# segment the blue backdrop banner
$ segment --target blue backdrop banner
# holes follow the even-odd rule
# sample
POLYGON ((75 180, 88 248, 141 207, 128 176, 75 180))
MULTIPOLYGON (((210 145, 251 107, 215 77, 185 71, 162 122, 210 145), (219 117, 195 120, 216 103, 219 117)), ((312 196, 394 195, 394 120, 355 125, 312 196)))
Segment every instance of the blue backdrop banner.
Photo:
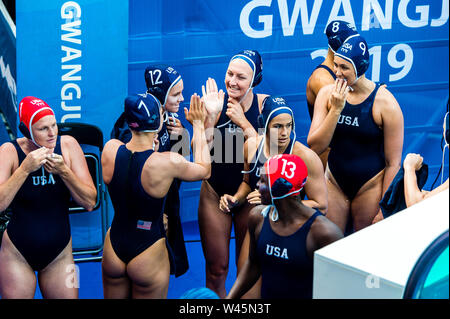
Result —
POLYGON ((127 93, 128 1, 86 0, 67 1, 59 0, 42 0, 36 1, 18 0, 16 4, 17 34, 17 46, 18 100, 29 95, 42 98, 54 109, 58 122, 81 122, 97 125, 104 132, 110 131, 117 116, 123 109, 123 101, 127 93))

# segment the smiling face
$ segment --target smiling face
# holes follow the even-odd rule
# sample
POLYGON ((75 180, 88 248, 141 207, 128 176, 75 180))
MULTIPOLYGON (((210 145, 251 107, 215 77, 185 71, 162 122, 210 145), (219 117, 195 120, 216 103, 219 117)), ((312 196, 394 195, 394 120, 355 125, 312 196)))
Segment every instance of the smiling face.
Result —
POLYGON ((352 64, 346 60, 340 57, 335 55, 334 58, 334 74, 335 72, 337 78, 347 80, 347 83, 353 83, 356 79, 356 74, 352 64))
POLYGON ((180 103, 184 101, 184 96, 183 98, 182 92, 184 88, 183 80, 180 80, 179 82, 172 87, 168 94, 165 104, 165 108, 168 112, 177 113, 179 109, 180 103))
POLYGON ((51 115, 43 117, 34 124, 32 126, 32 132, 35 143, 41 146, 52 149, 56 147, 57 136, 58 134, 58 129, 55 116, 51 115))
POLYGON ((271 144, 279 146, 277 148, 287 147, 290 141, 290 136, 292 129, 292 125, 293 123, 291 115, 286 113, 278 115, 271 120, 268 125, 268 130, 267 134, 271 144))
POLYGON ((233 98, 238 99, 242 98, 250 87, 253 75, 253 71, 249 64, 240 58, 236 58, 230 62, 226 73, 225 80, 225 85, 228 95, 233 98))

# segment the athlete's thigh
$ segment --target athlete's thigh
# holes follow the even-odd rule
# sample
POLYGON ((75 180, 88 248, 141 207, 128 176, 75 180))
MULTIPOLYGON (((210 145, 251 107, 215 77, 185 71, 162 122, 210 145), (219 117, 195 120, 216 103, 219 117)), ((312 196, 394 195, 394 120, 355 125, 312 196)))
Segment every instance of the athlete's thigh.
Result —
POLYGON ((327 212, 326 217, 334 223, 345 233, 345 230, 350 210, 350 202, 336 184, 327 178, 326 180, 328 193, 328 208, 327 212))
POLYGON ((357 231, 371 225, 373 220, 379 211, 379 203, 381 199, 382 191, 382 183, 378 183, 371 188, 357 194, 357 195, 353 200, 351 205, 351 209, 354 227, 355 231, 357 231))
POLYGON ((120 260, 114 251, 111 244, 110 239, 110 234, 108 229, 105 240, 103 249, 102 264, 102 274, 103 288, 104 298, 111 299, 120 299, 129 298, 131 290, 130 285, 130 281, 126 273, 126 264, 120 260))
POLYGON ((30 299, 34 297, 37 282, 35 274, 24 258, 18 251, 12 243, 7 234, 6 230, 3 235, 2 244, 0 251, 0 297, 7 299, 30 299))
POLYGON ((223 262, 228 264, 229 252, 229 244, 231 233, 232 218, 231 215, 224 213, 219 209, 219 203, 218 196, 212 193, 209 185, 205 185, 206 182, 202 182, 198 212, 198 219, 203 250, 207 262, 223 262))
POLYGON ((127 266, 127 273, 132 283, 132 298, 166 298, 170 275, 170 263, 165 239, 161 238, 129 262, 127 266))
POLYGON ((102 273, 104 277, 115 278, 120 278, 126 276, 126 265, 116 254, 112 246, 110 238, 110 231, 109 229, 106 235, 103 249, 102 264, 102 273))
MULTIPOLYGON (((248 218, 250 210, 255 206, 247 203, 242 205, 238 211, 234 215, 234 230, 235 234, 236 252, 236 263, 238 261, 244 240, 245 236, 248 231, 248 218)), ((248 256, 248 247, 243 249, 247 251, 246 253, 248 256)))
POLYGON ((63 250, 51 263, 38 273, 39 284, 43 297, 50 299, 74 299, 78 298, 79 278, 78 269, 74 262, 72 252, 72 241, 70 240, 66 247, 63 250))

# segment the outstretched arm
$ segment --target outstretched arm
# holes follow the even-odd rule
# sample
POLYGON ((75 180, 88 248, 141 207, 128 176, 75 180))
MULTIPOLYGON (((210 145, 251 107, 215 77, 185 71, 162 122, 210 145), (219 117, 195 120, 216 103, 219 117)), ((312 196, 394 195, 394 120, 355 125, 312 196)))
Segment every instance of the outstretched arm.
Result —
POLYGON ((177 167, 176 171, 178 176, 173 176, 185 180, 196 180, 209 178, 211 171, 211 163, 210 154, 206 139, 205 130, 205 121, 207 114, 205 104, 196 93, 191 96, 190 106, 189 110, 185 109, 185 116, 193 124, 193 137, 192 141, 193 149, 194 163, 191 163, 185 160, 184 161, 179 158, 181 165, 177 167), (186 165, 193 168, 184 167, 186 165))

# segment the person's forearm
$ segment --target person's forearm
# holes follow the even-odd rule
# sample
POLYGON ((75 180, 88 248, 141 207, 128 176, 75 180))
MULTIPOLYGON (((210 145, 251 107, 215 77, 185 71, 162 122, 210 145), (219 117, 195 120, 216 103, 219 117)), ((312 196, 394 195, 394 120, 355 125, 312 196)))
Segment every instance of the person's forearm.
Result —
POLYGON ((0 186, 0 211, 6 210, 13 200, 19 190, 22 186, 29 174, 19 166, 14 172, 8 180, 0 186))
POLYGON ((258 135, 257 131, 255 129, 248 120, 245 120, 240 126, 240 127, 244 133, 244 139, 246 140, 251 137, 257 137, 258 135))
POLYGON ((326 204, 322 204, 322 205, 318 202, 314 200, 310 199, 306 200, 302 200, 301 202, 306 206, 320 210, 322 213, 326 214, 327 212, 327 206, 326 204))
POLYGON ((409 207, 422 200, 423 198, 424 197, 417 184, 417 179, 415 170, 412 168, 406 168, 408 169, 404 169, 404 194, 405 198, 406 206, 409 207))
POLYGON ((226 299, 239 299, 256 283, 260 276, 260 270, 258 266, 253 263, 248 259, 244 265, 242 270, 239 273, 234 284, 228 294, 226 299))
POLYGON ((214 129, 216 122, 217 118, 219 115, 219 113, 214 113, 212 114, 208 114, 208 115, 205 121, 204 126, 205 134, 208 147, 210 149, 212 148, 214 136, 214 129))
POLYGON ((82 181, 74 174, 70 168, 66 167, 66 169, 61 173, 59 175, 69 190, 74 200, 81 206, 90 212, 95 207, 97 195, 97 191, 95 187, 91 184, 87 184, 82 181))
POLYGON ((314 152, 319 155, 326 151, 333 137, 340 114, 340 112, 336 111, 330 110, 327 115, 325 119, 317 129, 313 132, 311 132, 307 139, 307 143, 314 152))
POLYGON ((206 168, 208 172, 206 179, 209 178, 211 171, 211 166, 210 151, 208 146, 206 137, 204 123, 193 123, 193 150, 194 162, 206 168))
POLYGON ((240 185, 235 195, 234 196, 237 200, 237 205, 239 205, 243 204, 246 200, 246 198, 251 191, 250 187, 247 183, 243 181, 240 185))

